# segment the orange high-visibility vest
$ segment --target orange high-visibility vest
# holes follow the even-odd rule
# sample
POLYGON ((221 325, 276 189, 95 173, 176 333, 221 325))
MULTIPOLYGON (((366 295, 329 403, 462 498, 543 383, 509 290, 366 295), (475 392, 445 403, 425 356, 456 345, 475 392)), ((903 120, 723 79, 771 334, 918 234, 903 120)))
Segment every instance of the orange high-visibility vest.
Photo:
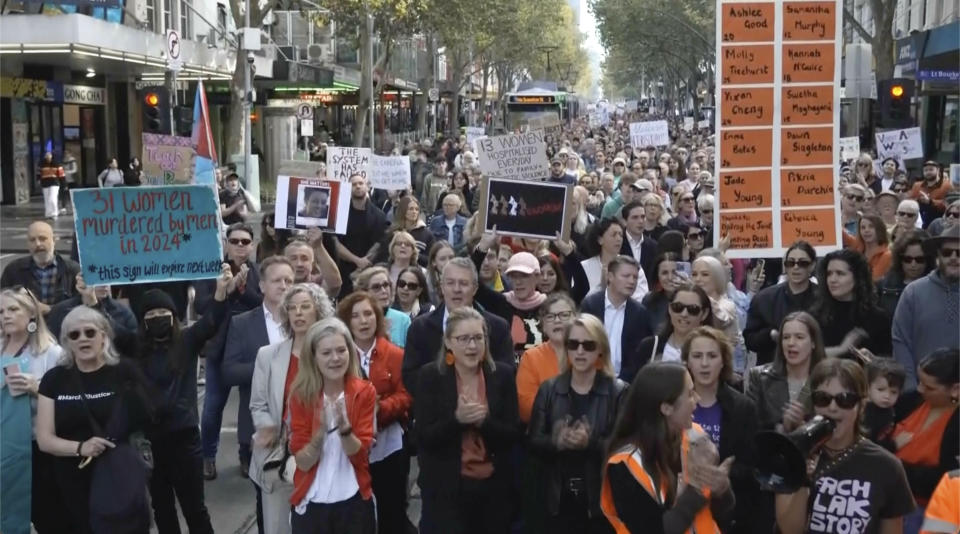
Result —
MULTIPOLYGON (((633 446, 627 446, 614 453, 607 461, 607 465, 621 463, 625 464, 634 477, 661 508, 667 508, 666 498, 667 490, 665 477, 661 477, 660 487, 655 489, 653 480, 643 467, 643 461, 639 447, 633 446)), ((690 527, 686 530, 686 534, 719 534, 720 530, 713 518, 710 509, 709 503, 710 494, 708 489, 703 489, 703 493, 708 502, 696 515, 690 527)), ((614 528, 617 534, 631 534, 630 530, 622 522, 617 515, 611 489, 605 476, 604 477, 601 496, 601 508, 610 523, 614 528)), ((681 452, 684 464, 689 453, 691 439, 704 432, 699 425, 694 424, 692 428, 682 434, 681 452)), ((680 475, 685 478, 686 473, 680 475)))
POLYGON ((945 474, 932 495, 926 508, 924 521, 921 528, 920 534, 955 534, 960 531, 960 470, 954 470, 945 474))

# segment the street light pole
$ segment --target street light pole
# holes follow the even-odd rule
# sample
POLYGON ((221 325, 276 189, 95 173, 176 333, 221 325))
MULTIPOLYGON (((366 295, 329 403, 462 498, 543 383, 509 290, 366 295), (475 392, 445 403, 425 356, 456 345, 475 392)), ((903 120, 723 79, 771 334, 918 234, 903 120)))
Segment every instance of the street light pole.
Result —
POLYGON ((374 124, 375 102, 373 77, 374 73, 373 56, 373 32, 374 28, 373 17, 369 10, 369 4, 366 4, 366 27, 367 31, 366 56, 366 61, 369 73, 368 79, 369 103, 368 119, 369 141, 371 150, 375 150, 375 139, 374 124))
MULTIPOLYGON (((251 177, 252 127, 250 115, 252 111, 251 86, 251 74, 252 62, 249 57, 245 59, 244 73, 244 144, 243 148, 244 174, 244 185, 250 194, 255 196, 259 205, 259 180, 253 181, 251 177)), ((244 33, 250 26, 250 0, 245 0, 244 19, 244 33)), ((246 53, 242 46, 238 50, 239 55, 246 53)))

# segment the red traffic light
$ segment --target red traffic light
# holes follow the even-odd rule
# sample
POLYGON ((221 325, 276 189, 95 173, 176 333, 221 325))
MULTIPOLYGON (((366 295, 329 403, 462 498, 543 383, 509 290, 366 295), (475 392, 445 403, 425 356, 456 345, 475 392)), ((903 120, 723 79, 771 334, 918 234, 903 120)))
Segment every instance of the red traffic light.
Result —
POLYGON ((903 86, 898 84, 899 85, 892 85, 890 89, 890 94, 895 98, 899 98, 903 96, 905 91, 903 86))
POLYGON ((145 94, 144 101, 148 106, 156 106, 160 103, 160 99, 157 93, 151 93, 153 92, 145 94))

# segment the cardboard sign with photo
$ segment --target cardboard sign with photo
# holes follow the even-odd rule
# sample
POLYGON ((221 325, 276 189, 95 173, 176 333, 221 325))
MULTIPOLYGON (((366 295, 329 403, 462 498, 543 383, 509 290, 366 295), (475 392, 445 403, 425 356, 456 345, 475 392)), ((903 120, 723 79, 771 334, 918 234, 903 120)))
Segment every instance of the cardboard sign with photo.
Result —
POLYGON ((295 222, 297 226, 301 225, 309 227, 327 227, 330 213, 330 205, 331 191, 329 187, 318 185, 309 185, 305 183, 298 184, 298 190, 296 199, 297 205, 295 222))
POLYGON ((333 180, 318 178, 307 178, 280 174, 277 179, 277 195, 274 213, 276 228, 305 230, 316 227, 325 232, 331 232, 342 235, 346 233, 350 196, 349 184, 333 180))
POLYGON ((486 179, 482 192, 484 201, 480 209, 485 232, 492 231, 495 225, 500 235, 511 235, 528 238, 554 240, 559 230, 562 239, 568 239, 571 230, 569 222, 572 212, 572 198, 573 186, 565 184, 497 179, 486 179))

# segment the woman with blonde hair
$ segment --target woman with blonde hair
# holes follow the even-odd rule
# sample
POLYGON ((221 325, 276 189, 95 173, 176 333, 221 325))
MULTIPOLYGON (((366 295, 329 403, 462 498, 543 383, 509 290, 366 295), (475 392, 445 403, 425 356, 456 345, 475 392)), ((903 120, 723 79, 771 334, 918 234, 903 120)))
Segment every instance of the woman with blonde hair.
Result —
POLYGON ((415 266, 419 267, 419 257, 420 253, 416 241, 410 233, 401 230, 394 233, 388 248, 388 257, 389 273, 391 282, 395 285, 401 271, 408 267, 415 266))
POLYGON ((533 408, 529 429, 531 451, 540 457, 545 467, 546 507, 551 533, 605 533, 613 531, 600 509, 601 472, 604 451, 603 447, 612 432, 619 404, 628 385, 615 377, 611 360, 609 343, 602 321, 591 315, 582 314, 566 326, 563 337, 563 350, 560 375, 545 382, 540 386, 533 408))
POLYGON ((490 341, 486 322, 481 314, 472 308, 463 307, 449 311, 444 334, 444 345, 435 364, 425 365, 419 373, 418 400, 414 405, 418 442, 419 484, 422 495, 422 513, 419 527, 422 534, 444 534, 454 532, 501 534, 508 531, 512 519, 513 449, 521 434, 518 418, 517 393, 511 366, 495 364, 490 352, 490 341))
POLYGON ((714 326, 723 331, 727 336, 734 348, 734 372, 741 377, 746 371, 746 353, 744 341, 738 319, 736 304, 726 295, 728 279, 727 271, 719 260, 711 256, 700 256, 692 263, 692 280, 694 284, 702 288, 710 298, 714 321, 714 326))
POLYGON ((663 233, 667 231, 666 223, 669 219, 668 214, 663 199, 657 194, 646 195, 643 201, 643 206, 645 211, 644 228, 643 233, 645 238, 651 238, 657 241, 663 233))
POLYGON ((57 531, 57 512, 61 501, 55 487, 51 484, 53 463, 52 457, 40 451, 33 436, 38 390, 41 378, 56 365, 62 350, 47 327, 37 301, 28 289, 4 289, 0 295, 0 315, 3 337, 0 362, 3 372, 3 383, 0 387, 0 462, 0 508, 4 511, 0 522, 0 531, 14 533, 29 533, 32 519, 39 534, 57 531))
POLYGON ((407 332, 412 321, 409 315, 391 307, 394 301, 394 286, 391 280, 388 268, 377 265, 356 273, 355 289, 369 292, 376 300, 384 312, 387 322, 386 327, 388 339, 402 349, 405 345, 407 332))
POLYGON ((297 374, 290 388, 289 407, 291 431, 290 448, 296 467, 293 479, 291 526, 293 534, 311 534, 317 532, 336 532, 340 534, 373 534, 375 530, 375 516, 368 455, 373 441, 376 391, 373 385, 361 378, 360 362, 349 328, 337 318, 327 318, 311 326, 307 332, 297 374))
POLYGON ((425 259, 436 238, 424 222, 419 202, 415 196, 409 194, 397 200, 393 213, 393 220, 384 237, 380 242, 374 245, 375 250, 367 257, 375 257, 377 262, 387 261, 388 257, 391 255, 393 240, 397 232, 405 232, 411 236, 416 246, 417 258, 421 260, 420 265, 426 266, 425 259))

